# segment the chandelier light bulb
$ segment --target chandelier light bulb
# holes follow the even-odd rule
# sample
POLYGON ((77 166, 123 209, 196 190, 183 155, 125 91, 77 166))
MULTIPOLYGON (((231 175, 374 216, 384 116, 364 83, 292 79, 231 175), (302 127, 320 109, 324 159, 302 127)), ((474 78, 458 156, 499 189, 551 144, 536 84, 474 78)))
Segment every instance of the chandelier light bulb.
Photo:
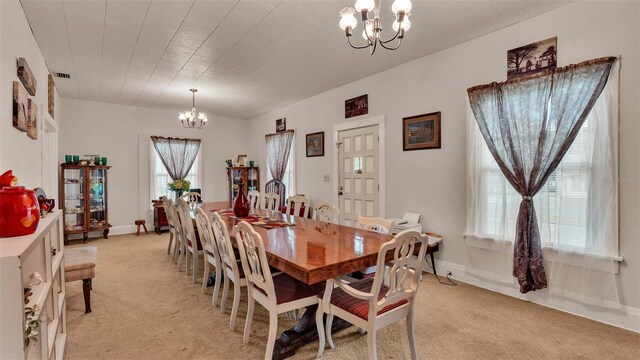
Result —
POLYGON ((342 30, 344 30, 349 27, 352 29, 355 29, 357 25, 357 20, 354 15, 355 15, 355 10, 352 8, 345 8, 340 11, 341 19, 339 25, 342 30))
POLYGON ((364 11, 368 12, 374 10, 375 6, 375 1, 373 0, 357 0, 355 4, 355 10, 359 12, 363 12, 364 11))
MULTIPOLYGON (((410 0, 395 0, 392 5, 392 9, 391 7, 393 13, 396 14, 399 12, 403 12, 406 14, 410 12, 412 8, 412 4, 410 0)), ((407 30, 409 29, 405 29, 405 31, 407 30)))
POLYGON ((183 121, 186 120, 186 115, 183 113, 179 113, 179 120, 183 121))
POLYGON ((363 29, 363 31, 362 35, 365 40, 373 40, 374 36, 374 25, 373 21, 369 20, 370 21, 367 21, 365 26, 366 28, 366 33, 363 29), (367 35, 368 33, 368 37, 367 35))
POLYGON ((399 31, 400 26, 405 32, 409 30, 411 27, 411 23, 408 17, 405 17, 401 24, 396 20, 394 21, 392 26, 394 31, 399 31))

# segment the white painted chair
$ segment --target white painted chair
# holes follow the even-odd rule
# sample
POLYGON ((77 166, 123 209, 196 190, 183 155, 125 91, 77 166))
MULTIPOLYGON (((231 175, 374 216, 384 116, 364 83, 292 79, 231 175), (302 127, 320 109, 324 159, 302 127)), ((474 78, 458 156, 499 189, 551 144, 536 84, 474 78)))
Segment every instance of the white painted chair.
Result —
MULTIPOLYGON (((165 195, 161 198, 163 205, 164 210, 165 208, 165 215, 167 219, 169 226, 169 234, 170 234, 167 251, 167 255, 170 255, 173 242, 176 236, 175 232, 176 232, 175 228, 176 226, 175 222, 169 209, 174 205, 165 195)), ((178 241, 176 238, 176 246, 178 241)))
MULTIPOLYGON (((388 235, 390 232, 391 226, 393 226, 393 221, 382 218, 366 217, 358 216, 358 222, 363 230, 371 231, 376 233, 388 235)), ((377 267, 373 266, 359 271, 366 277, 374 276, 377 267)), ((387 283, 385 278, 385 284, 387 283)))
POLYGON ((201 202, 202 202, 202 197, 200 193, 196 192, 189 192, 185 194, 181 197, 181 198, 185 200, 190 206, 194 206, 201 202))
MULTIPOLYGON (((326 337, 331 348, 335 348, 331 335, 331 328, 334 315, 350 323, 367 331, 368 349, 369 359, 377 360, 376 345, 376 331, 394 322, 407 318, 407 329, 412 359, 418 359, 415 341, 415 325, 414 318, 416 294, 420 284, 421 271, 415 271, 410 265, 416 245, 420 247, 416 268, 421 270, 427 246, 427 237, 414 230, 407 230, 398 234, 391 240, 383 244, 380 249, 377 262, 377 267, 383 269, 385 265, 385 256, 390 251, 394 253, 394 257, 389 273, 389 285, 383 285, 383 272, 377 273, 375 277, 348 283, 341 280, 329 280, 323 293, 320 308, 316 315, 316 323, 322 323, 323 313, 327 313, 326 324, 326 337)), ((325 330, 318 329, 320 342, 318 357, 323 355, 325 344, 325 330)))
POLYGON ((297 194, 289 197, 286 201, 286 211, 287 215, 291 215, 304 218, 308 218, 309 212, 309 201, 304 194, 297 194))
POLYGON ((173 252, 172 259, 177 266, 179 271, 181 265, 182 259, 184 256, 184 240, 183 231, 179 214, 178 215, 176 204, 175 206, 174 202, 167 198, 167 202, 165 204, 165 213, 169 221, 174 223, 172 229, 174 232, 174 247, 173 252))
POLYGON ((253 190, 248 192, 248 198, 250 206, 250 212, 255 213, 255 211, 259 208, 260 200, 260 194, 257 190, 253 190))
POLYGON ((280 195, 276 193, 269 192, 264 194, 264 209, 268 210, 279 211, 281 210, 280 197, 280 195))
POLYGON ((221 262, 217 244, 214 235, 211 221, 209 216, 202 208, 198 208, 196 212, 195 218, 198 231, 203 246, 204 254, 204 270, 202 282, 202 293, 204 294, 206 291, 208 279, 211 272, 210 265, 213 265, 216 274, 212 298, 212 305, 216 307, 219 292, 223 269, 221 262))
POLYGON ((395 225, 395 221, 383 218, 377 217, 370 217, 358 216, 357 222, 358 222, 359 227, 364 228, 365 225, 376 224, 374 225, 379 225, 387 229, 387 235, 395 225))
POLYGON ((319 221, 328 222, 337 224, 339 221, 339 209, 329 202, 322 202, 315 206, 313 212, 313 218, 319 221))
POLYGON ((199 255, 203 254, 202 246, 198 237, 195 231, 193 221, 190 214, 190 205, 183 199, 181 198, 177 200, 178 205, 177 208, 178 215, 179 214, 182 227, 184 243, 183 247, 185 256, 185 266, 186 274, 189 275, 189 268, 191 267, 193 279, 193 283, 197 283, 197 273, 199 266, 199 255))
MULTIPOLYGON (((212 226, 215 240, 218 246, 221 261, 221 265, 224 270, 219 274, 224 274, 224 281, 222 297, 220 309, 220 313, 224 314, 226 310, 226 302, 228 295, 229 287, 229 283, 233 281, 234 291, 234 295, 230 321, 229 326, 229 331, 235 331, 236 321, 239 306, 241 293, 240 288, 247 285, 245 274, 241 265, 237 259, 234 253, 232 244, 226 224, 219 214, 215 212, 212 217, 212 226)), ((218 301, 215 298, 214 302, 218 301)))
MULTIPOLYGON (((272 359, 273 350, 275 345, 278 323, 278 315, 318 303, 317 292, 321 290, 321 286, 309 286, 285 274, 273 277, 267 259, 262 238, 249 223, 242 221, 235 228, 236 239, 241 258, 242 265, 248 281, 248 308, 243 339, 243 343, 248 344, 256 301, 269 311, 269 331, 265 356, 265 360, 272 359)), ((316 323, 319 334, 322 332, 322 321, 316 323)))

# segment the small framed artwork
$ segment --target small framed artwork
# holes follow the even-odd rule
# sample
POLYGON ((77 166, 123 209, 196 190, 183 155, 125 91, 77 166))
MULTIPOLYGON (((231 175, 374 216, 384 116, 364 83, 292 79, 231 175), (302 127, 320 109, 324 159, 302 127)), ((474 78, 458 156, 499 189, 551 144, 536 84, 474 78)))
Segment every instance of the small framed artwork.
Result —
POLYGON ((38 123, 37 119, 38 115, 38 106, 33 100, 29 99, 28 102, 27 126, 27 134, 31 139, 38 140, 38 123))
POLYGON ((507 54, 507 78, 509 79, 529 74, 533 74, 547 70, 555 69, 557 61, 557 36, 513 49, 509 50, 507 54))
POLYGON ((238 155, 237 158, 237 166, 243 167, 247 165, 246 164, 247 155, 238 155))
POLYGON ((315 132, 317 133, 306 134, 306 157, 319 157, 324 156, 324 132, 315 132))
POLYGON ((53 77, 50 73, 48 76, 48 112, 52 119, 53 117, 54 119, 55 98, 55 84, 53 78, 53 77))
POLYGON ((345 118, 349 118, 362 115, 368 114, 368 93, 345 101, 345 118))
POLYGON ((30 95, 35 96, 36 94, 37 82, 31 71, 31 70, 25 58, 18 58, 17 75, 20 80, 21 80, 26 89, 30 95))
POLYGON ((276 131, 277 133, 286 131, 286 118, 276 119, 276 131))
POLYGON ((14 80, 13 85, 13 126, 19 130, 25 132, 29 129, 27 127, 28 105, 28 95, 26 91, 20 82, 14 80))
POLYGON ((437 149, 441 148, 441 112, 434 112, 432 113, 403 118, 403 151, 429 149, 437 149))

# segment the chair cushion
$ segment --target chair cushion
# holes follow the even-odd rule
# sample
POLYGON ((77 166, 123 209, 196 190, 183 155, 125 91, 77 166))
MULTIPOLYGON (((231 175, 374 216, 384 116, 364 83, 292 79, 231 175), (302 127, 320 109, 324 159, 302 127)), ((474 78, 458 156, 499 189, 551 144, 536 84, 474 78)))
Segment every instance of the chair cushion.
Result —
MULTIPOLYGON (((369 306, 369 301, 356 298, 350 295, 340 288, 334 288, 331 297, 331 304, 340 308, 365 320, 368 320, 369 306)), ((370 292, 374 279, 372 278, 366 278, 361 280, 349 283, 349 285, 355 289, 365 292, 370 292)), ((378 311, 378 315, 382 314, 408 303, 409 302, 405 299, 389 305, 378 311)), ((380 300, 386 294, 389 289, 386 285, 382 284, 377 299, 380 300)), ((318 296, 323 299, 324 292, 323 290, 318 296)))
POLYGON ((97 248, 94 246, 71 246, 69 247, 65 247, 65 282, 77 281, 78 280, 94 278, 95 276, 95 268, 97 261, 97 248))
MULTIPOLYGON (((314 296, 326 286, 324 282, 312 285, 308 285, 284 273, 274 277, 273 280, 276 297, 276 301, 278 305, 314 296)), ((253 288, 267 295, 265 291, 255 286, 253 288)))

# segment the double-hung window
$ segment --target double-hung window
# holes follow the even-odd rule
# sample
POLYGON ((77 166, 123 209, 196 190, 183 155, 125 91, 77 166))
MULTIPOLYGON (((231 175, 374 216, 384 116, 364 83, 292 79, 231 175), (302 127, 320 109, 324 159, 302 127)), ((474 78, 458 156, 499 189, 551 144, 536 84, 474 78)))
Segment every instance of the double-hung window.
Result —
MULTIPOLYGON (((163 196, 166 196, 173 199, 173 192, 168 190, 167 185, 172 180, 155 148, 151 141, 150 152, 150 191, 151 199, 157 199, 163 196)), ((201 148, 188 174, 185 179, 189 181, 191 188, 200 188, 202 183, 202 176, 201 172, 202 164, 201 148)))

